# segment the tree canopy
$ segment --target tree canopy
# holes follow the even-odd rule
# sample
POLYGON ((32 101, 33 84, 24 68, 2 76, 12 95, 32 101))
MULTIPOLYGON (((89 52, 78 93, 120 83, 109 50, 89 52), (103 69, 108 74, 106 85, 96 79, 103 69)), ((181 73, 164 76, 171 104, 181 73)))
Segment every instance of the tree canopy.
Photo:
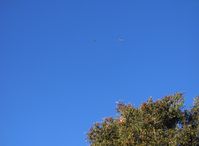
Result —
POLYGON ((130 104, 126 104, 119 102, 117 105, 117 111, 118 115, 115 117, 108 117, 104 119, 101 123, 96 123, 92 126, 87 135, 90 146, 199 146, 199 97, 195 97, 193 106, 189 109, 184 109, 184 96, 180 93, 176 93, 176 94, 164 97, 159 100, 154 101, 150 98, 144 103, 139 106, 141 107, 135 107, 130 104))

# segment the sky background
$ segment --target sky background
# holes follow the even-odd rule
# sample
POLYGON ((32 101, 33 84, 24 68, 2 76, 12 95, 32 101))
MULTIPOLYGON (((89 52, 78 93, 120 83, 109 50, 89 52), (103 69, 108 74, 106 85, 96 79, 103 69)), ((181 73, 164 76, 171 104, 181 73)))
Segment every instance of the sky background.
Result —
POLYGON ((178 92, 183 92, 186 100, 186 106, 191 106, 193 97, 199 95, 199 0, 97 0, 15 0, 1 0, 0 3, 0 146, 87 146, 86 139, 86 133, 94 122, 101 121, 104 117, 116 115, 116 101, 122 101, 126 103, 131 103, 137 106, 146 100, 150 95, 155 99, 178 92))

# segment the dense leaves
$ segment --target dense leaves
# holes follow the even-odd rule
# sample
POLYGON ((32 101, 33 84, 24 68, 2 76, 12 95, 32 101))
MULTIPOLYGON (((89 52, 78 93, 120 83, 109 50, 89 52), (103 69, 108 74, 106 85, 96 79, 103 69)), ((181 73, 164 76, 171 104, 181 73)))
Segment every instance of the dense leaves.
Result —
POLYGON ((94 124, 88 133, 88 139, 91 146, 199 146, 199 97, 195 98, 194 104, 192 108, 188 110, 183 109, 184 99, 182 94, 178 93, 171 96, 167 96, 161 99, 154 102, 150 97, 147 102, 142 104, 140 107, 136 108, 129 104, 117 103, 117 111, 119 114, 119 116, 112 118, 106 118, 102 123, 98 123, 94 124))

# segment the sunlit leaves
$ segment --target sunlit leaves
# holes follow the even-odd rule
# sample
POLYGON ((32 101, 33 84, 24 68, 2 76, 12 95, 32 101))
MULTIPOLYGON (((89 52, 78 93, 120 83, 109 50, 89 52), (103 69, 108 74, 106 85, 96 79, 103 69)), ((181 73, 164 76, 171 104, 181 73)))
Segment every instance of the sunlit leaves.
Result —
POLYGON ((154 101, 150 98, 138 108, 132 106, 132 105, 119 102, 117 105, 117 111, 119 114, 117 117, 113 118, 110 117, 103 120, 103 122, 94 124, 88 133, 88 139, 91 146, 134 146, 161 145, 165 146, 169 145, 174 146, 187 146, 191 145, 195 146, 199 145, 199 98, 195 98, 194 105, 192 109, 188 110, 182 110, 183 105, 184 101, 182 94, 178 93, 177 94, 170 96, 165 97, 160 100, 154 101))

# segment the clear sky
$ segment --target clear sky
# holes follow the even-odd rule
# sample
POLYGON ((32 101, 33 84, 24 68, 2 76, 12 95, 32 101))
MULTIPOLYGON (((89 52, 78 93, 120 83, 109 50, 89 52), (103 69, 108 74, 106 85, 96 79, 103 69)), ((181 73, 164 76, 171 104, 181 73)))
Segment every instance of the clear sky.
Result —
POLYGON ((199 0, 55 0, 1 0, 0 3, 0 146, 87 146, 86 140, 86 133, 94 122, 101 121, 103 117, 115 115, 115 102, 119 100, 127 103, 131 103, 137 106, 151 96, 157 99, 165 95, 172 94, 178 91, 184 93, 186 100, 186 105, 191 105, 193 97, 199 95, 199 0))

